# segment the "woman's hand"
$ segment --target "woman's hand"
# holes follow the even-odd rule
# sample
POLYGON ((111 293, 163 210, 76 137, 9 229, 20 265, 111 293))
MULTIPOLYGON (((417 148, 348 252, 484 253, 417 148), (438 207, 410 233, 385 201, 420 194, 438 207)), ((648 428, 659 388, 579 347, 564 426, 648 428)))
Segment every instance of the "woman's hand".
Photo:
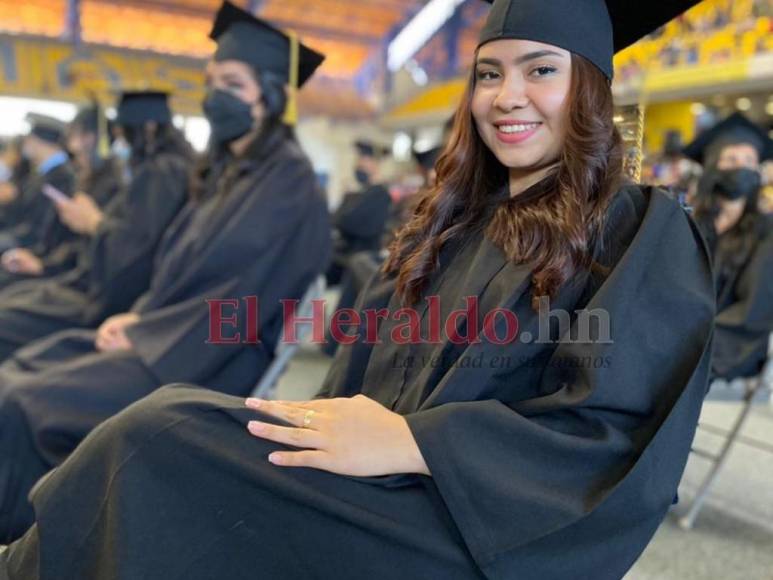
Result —
POLYGON ((125 333, 126 328, 138 322, 140 317, 135 313, 125 313, 111 316, 98 328, 94 346, 101 352, 107 352, 133 349, 133 345, 125 333))
POLYGON ((58 214, 61 221, 74 232, 93 236, 104 219, 104 215, 92 197, 82 192, 77 192, 72 199, 55 202, 58 214))
POLYGON ((0 182, 0 205, 7 205, 13 202, 18 196, 18 190, 15 185, 9 182, 0 182))
POLYGON ((24 248, 14 248, 3 253, 1 260, 3 268, 11 273, 33 276, 39 276, 43 274, 43 262, 35 254, 24 248))
POLYGON ((343 475, 360 476, 376 476, 406 473, 430 474, 425 462, 405 419, 366 396, 358 395, 352 398, 341 398, 300 402, 271 401, 247 399, 246 406, 291 424, 295 427, 278 426, 259 421, 249 421, 248 430, 254 436, 302 449, 301 451, 279 451, 271 453, 268 459, 275 465, 293 467, 310 467, 343 475))

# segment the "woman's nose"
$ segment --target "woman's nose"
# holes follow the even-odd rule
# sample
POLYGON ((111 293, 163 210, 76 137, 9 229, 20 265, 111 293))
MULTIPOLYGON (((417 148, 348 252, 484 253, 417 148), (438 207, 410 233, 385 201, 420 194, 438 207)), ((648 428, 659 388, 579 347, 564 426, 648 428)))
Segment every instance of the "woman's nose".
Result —
POLYGON ((494 102, 494 106, 503 112, 509 112, 515 109, 525 108, 528 104, 529 100, 526 89, 526 83, 519 79, 507 79, 502 83, 501 88, 494 102))

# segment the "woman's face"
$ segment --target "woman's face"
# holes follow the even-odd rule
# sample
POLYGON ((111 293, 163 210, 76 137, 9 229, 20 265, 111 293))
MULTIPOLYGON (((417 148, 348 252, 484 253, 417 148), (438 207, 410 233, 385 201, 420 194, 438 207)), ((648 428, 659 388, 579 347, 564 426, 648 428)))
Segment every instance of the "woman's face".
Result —
POLYGON ((730 170, 743 168, 757 170, 760 168, 759 154, 756 148, 748 144, 741 143, 726 146, 722 149, 716 166, 720 170, 730 170))
POLYGON ((502 164, 512 172, 527 174, 551 165, 558 160, 566 133, 568 96, 571 84, 571 56, 569 52, 551 45, 525 40, 504 39, 487 43, 479 49, 475 70, 475 87, 472 99, 472 115, 481 138, 502 164))
POLYGON ((222 61, 209 61, 206 70, 207 87, 223 91, 231 94, 245 103, 252 105, 252 115, 258 127, 265 115, 265 110, 262 100, 262 92, 253 70, 248 64, 235 60, 226 60, 222 61))

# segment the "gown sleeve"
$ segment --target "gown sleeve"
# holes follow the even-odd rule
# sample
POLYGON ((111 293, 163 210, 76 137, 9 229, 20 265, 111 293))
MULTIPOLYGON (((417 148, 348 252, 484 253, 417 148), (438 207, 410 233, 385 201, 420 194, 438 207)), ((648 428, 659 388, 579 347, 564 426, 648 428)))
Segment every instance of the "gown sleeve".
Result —
POLYGON ((339 229, 341 233, 348 237, 360 238, 376 236, 380 235, 383 231, 392 201, 388 191, 383 186, 375 185, 358 194, 349 194, 353 196, 343 201, 341 206, 334 216, 334 226, 339 229))
POLYGON ((713 365, 716 373, 723 377, 733 375, 737 369, 749 367, 745 362, 763 355, 768 340, 768 336, 773 330, 773 246, 773 235, 769 234, 760 241, 751 259, 741 274, 735 286, 735 302, 717 313, 715 335, 715 347, 713 365))
MULTIPOLYGON (((612 343, 593 342, 600 336, 592 326, 589 342, 572 341, 580 317, 576 317, 570 337, 562 336, 543 372, 536 396, 510 403, 492 399, 442 404, 407 415, 406 419, 429 468, 435 484, 474 558, 483 567, 491 565, 498 556, 566 528, 593 514, 616 489, 631 494, 631 502, 655 502, 664 513, 674 496, 676 483, 652 483, 661 493, 625 488, 633 473, 654 469, 653 462, 671 462, 667 470, 679 480, 694 432, 707 381, 714 300, 709 258, 696 230, 682 210, 664 197, 653 208, 651 204, 635 236, 586 304, 586 310, 605 309, 611 322, 612 343), (656 458, 646 453, 668 422, 675 421, 678 435, 656 458), (608 361, 602 368, 557 363, 588 358, 608 361)), ((533 391, 533 385, 511 384, 511 389, 533 391)))
POLYGON ((153 255, 164 232, 184 204, 188 187, 188 163, 181 156, 163 155, 157 159, 147 162, 136 174, 129 188, 112 204, 89 249, 89 284, 90 294, 99 298, 101 313, 128 309, 141 292, 147 289, 152 271, 153 255))
POLYGON ((243 296, 257 296, 261 299, 260 324, 264 325, 264 316, 273 305, 277 311, 280 299, 295 296, 301 283, 309 284, 326 264, 329 250, 329 223, 326 205, 316 186, 316 179, 310 167, 304 169, 294 162, 279 167, 271 174, 251 183, 246 196, 217 240, 205 247, 203 253, 185 274, 191 289, 179 295, 172 291, 169 299, 157 299, 153 294, 163 295, 169 288, 153 288, 140 299, 143 305, 161 303, 146 311, 140 311, 140 321, 126 331, 136 351, 150 370, 163 381, 167 379, 194 381, 209 376, 248 345, 207 345, 210 327, 208 299, 239 299, 238 321, 245 321, 243 296), (303 253, 306 263, 292 257, 303 253))

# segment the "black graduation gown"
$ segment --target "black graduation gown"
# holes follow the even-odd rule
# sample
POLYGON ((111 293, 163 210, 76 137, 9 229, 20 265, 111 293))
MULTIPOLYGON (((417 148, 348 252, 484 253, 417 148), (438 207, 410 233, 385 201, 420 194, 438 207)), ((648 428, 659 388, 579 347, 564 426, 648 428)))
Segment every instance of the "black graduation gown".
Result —
POLYGON ((385 186, 376 184, 357 192, 347 193, 332 217, 333 226, 337 236, 335 243, 333 262, 327 276, 328 281, 331 285, 339 283, 349 257, 357 252, 366 251, 378 252, 382 246, 382 242, 392 202, 391 197, 385 186))
POLYGON ((718 237, 710 222, 701 224, 710 246, 713 250, 717 297, 717 314, 712 365, 714 376, 730 380, 741 377, 754 377, 760 372, 767 358, 769 338, 773 328, 773 219, 761 214, 752 214, 742 219, 737 232, 731 231, 718 237))
MULTIPOLYGON (((556 314, 544 331, 553 339, 497 345, 490 341, 458 346, 447 341, 403 347, 385 339, 396 325, 385 321, 378 332, 383 344, 342 346, 319 396, 334 397, 364 393, 405 416, 433 476, 343 477, 311 469, 283 469, 267 463, 267 453, 282 446, 248 436, 244 424, 260 414, 245 409, 242 400, 181 385, 163 388, 101 426, 80 448, 32 492, 38 522, 7 555, 11 579, 184 578, 189 580, 277 578, 402 579, 406 578, 556 580, 619 580, 646 545, 671 504, 689 451, 708 379, 714 300, 709 258, 701 239, 679 205, 659 192, 630 187, 620 192, 609 211, 606 248, 596 258, 610 269, 607 275, 579 275, 557 295, 550 308, 606 310, 612 325, 607 341, 602 324, 584 325, 574 316, 571 330, 561 333, 556 314)), ((519 316, 520 328, 541 337, 538 316, 530 309, 530 268, 506 262, 504 255, 481 235, 441 256, 442 267, 425 294, 439 296, 443 320, 450 309, 464 306, 464 296, 478 296, 481 314, 503 306, 519 316)), ((396 306, 392 281, 375 280, 357 303, 360 309, 396 306)), ((430 319, 426 311, 420 324, 426 332, 430 319)))
MULTIPOLYGON (((123 171, 119 162, 111 157, 103 160, 97 160, 94 169, 85 174, 77 173, 74 191, 83 191, 92 196, 98 207, 106 210, 111 202, 124 187, 123 171)), ((90 242, 89 236, 75 236, 55 247, 48 254, 42 255, 43 271, 42 277, 52 277, 58 274, 69 270, 77 266, 81 255, 87 248, 90 242)))
MULTIPOLYGON (((80 237, 60 222, 53 202, 41 193, 44 184, 50 184, 69 196, 75 192, 75 175, 69 163, 62 163, 44 174, 34 174, 29 177, 22 192, 17 222, 4 232, 13 240, 13 246, 26 248, 39 257, 48 256, 61 245, 69 243, 80 237)), ((0 288, 29 277, 18 275, 0 268, 0 288)), ((57 257, 49 265, 50 270, 59 268, 61 257, 57 257)), ((69 260, 63 259, 64 267, 69 266, 69 260)))
POLYGON ((77 268, 51 279, 20 282, 0 291, 0 361, 4 360, 19 348, 35 340, 69 328, 94 328, 110 315, 128 310, 134 302, 149 286, 155 252, 163 235, 184 204, 187 196, 190 162, 186 157, 175 153, 161 153, 147 159, 135 167, 131 185, 115 196, 106 208, 104 220, 88 244, 79 249, 77 268))
MULTIPOLYGON (((219 191, 199 204, 191 203, 181 213, 159 249, 151 287, 132 307, 141 320, 126 331, 134 346, 132 351, 102 354, 94 349, 94 332, 65 330, 28 346, 0 365, 0 541, 24 530, 31 517, 25 496, 36 479, 59 462, 99 423, 160 386, 173 381, 191 381, 232 394, 248 394, 272 360, 283 321, 281 299, 300 299, 313 281, 326 267, 330 249, 330 227, 326 201, 318 188, 314 171, 297 143, 280 128, 263 138, 249 157, 230 164, 218 182, 219 191), (207 300, 240 298, 258 295, 261 304, 259 314, 260 344, 208 344, 210 321, 207 300)), ((245 304, 242 300, 236 316, 246 325, 245 304)))

